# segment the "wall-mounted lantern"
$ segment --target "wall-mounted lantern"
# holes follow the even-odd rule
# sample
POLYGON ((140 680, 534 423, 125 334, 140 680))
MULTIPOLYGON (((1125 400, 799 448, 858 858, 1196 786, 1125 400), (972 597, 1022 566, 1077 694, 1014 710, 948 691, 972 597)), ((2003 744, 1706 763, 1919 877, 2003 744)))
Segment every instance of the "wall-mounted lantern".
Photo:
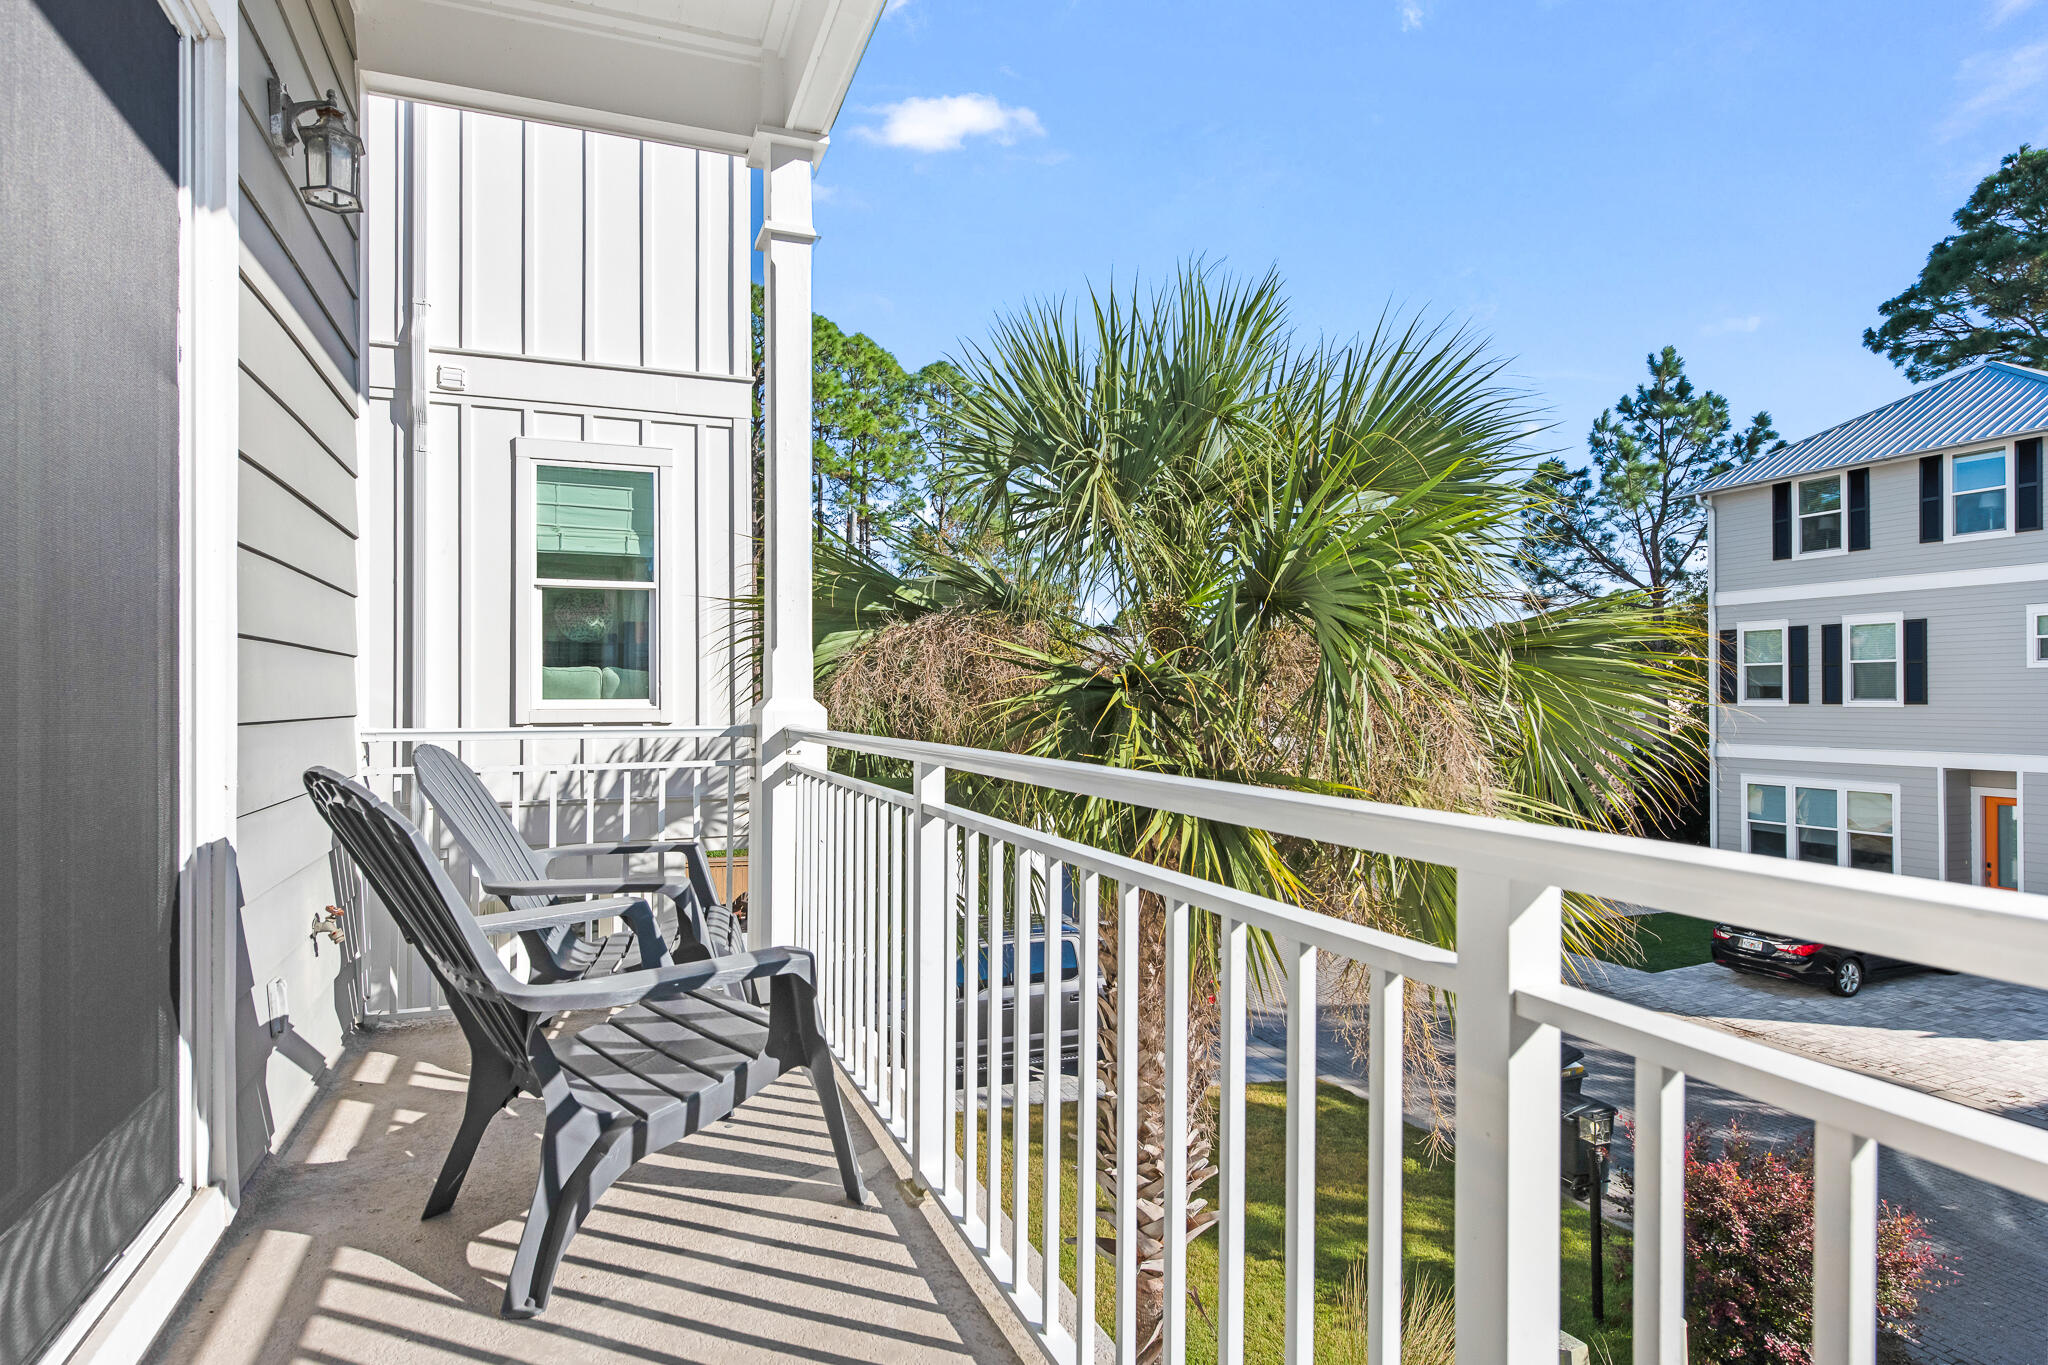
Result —
POLYGON ((288 159, 295 144, 304 146, 304 180, 298 191, 302 200, 311 206, 342 214, 362 212, 360 185, 363 142, 350 128, 333 89, 322 99, 294 102, 277 78, 268 80, 268 136, 279 155, 288 159), (307 114, 315 115, 312 122, 301 126, 300 120, 307 114))

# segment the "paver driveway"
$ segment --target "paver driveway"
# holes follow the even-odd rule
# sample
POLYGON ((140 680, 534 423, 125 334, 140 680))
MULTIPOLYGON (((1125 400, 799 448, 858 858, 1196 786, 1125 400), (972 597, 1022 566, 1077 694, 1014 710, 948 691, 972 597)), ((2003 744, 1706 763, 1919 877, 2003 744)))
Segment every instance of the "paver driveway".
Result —
MULTIPOLYGON (((1583 985, 1646 1007, 1677 1013, 1743 1036, 2048 1128, 2048 993, 1970 977, 1919 973, 1872 980, 1858 997, 1844 1000, 1813 987, 1736 974, 1712 964, 1652 974, 1586 960, 1583 985)), ((1904 1354, 1917 1365, 2048 1365, 2048 1207, 1945 1169, 1886 1150, 1880 1162, 1880 1195, 1928 1220, 1939 1249, 1958 1259, 1960 1281, 1926 1299, 1919 1343, 1904 1354)), ((1785 1142, 1809 1136, 1812 1125, 1739 1095, 1696 1084, 1688 1090, 1688 1119, 1722 1132, 1734 1121, 1758 1138, 1785 1142)), ((1633 1102, 1633 1059, 1574 1039, 1588 1050, 1586 1091, 1629 1116, 1633 1102)), ((1318 1070, 1323 1077, 1363 1086, 1364 1066, 1336 1034, 1344 1010, 1326 988, 1318 1039, 1318 1070)), ((1285 1014, 1268 1008, 1254 1011, 1248 1072, 1254 1081, 1284 1079, 1285 1014)), ((1406 1105, 1411 1121, 1427 1122, 1428 1103, 1412 1087, 1406 1105)), ((1633 1167, 1624 1128, 1616 1133, 1615 1169, 1633 1167)))
MULTIPOLYGON (((1702 1023, 2042 1127, 2048 1127, 2048 992, 1965 976, 1919 973, 1872 980, 1856 998, 1842 999, 1815 987, 1734 973, 1711 964, 1654 974, 1594 963, 1587 966, 1587 986, 1641 1005, 1694 1017, 1702 1023)), ((1887 1151, 1880 1157, 1880 1196, 1925 1218, 1940 1250, 1957 1258, 1961 1279, 1924 1301, 1920 1344, 1908 1350, 1916 1365, 2044 1365, 2048 1360, 2048 1206, 1932 1164, 1887 1151)), ((1733 1119, 1758 1136, 1776 1140, 1807 1136, 1811 1125, 1727 1092, 1695 1086, 1688 1096, 1688 1117, 1722 1130, 1733 1119)), ((1589 1050, 1588 1091, 1626 1112, 1632 1107, 1632 1061, 1597 1047, 1589 1050)), ((1624 1144, 1618 1163, 1630 1161, 1624 1144)))

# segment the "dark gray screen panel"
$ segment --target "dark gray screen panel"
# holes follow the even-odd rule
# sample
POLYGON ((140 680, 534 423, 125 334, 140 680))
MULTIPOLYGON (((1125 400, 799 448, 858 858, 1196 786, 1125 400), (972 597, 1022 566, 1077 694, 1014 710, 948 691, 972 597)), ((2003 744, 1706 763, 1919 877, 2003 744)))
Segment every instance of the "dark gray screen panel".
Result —
POLYGON ((156 0, 0 0, 0 942, 0 1292, 0 1365, 33 1358, 175 1186, 175 669, 177 406, 176 373, 178 44, 156 0))

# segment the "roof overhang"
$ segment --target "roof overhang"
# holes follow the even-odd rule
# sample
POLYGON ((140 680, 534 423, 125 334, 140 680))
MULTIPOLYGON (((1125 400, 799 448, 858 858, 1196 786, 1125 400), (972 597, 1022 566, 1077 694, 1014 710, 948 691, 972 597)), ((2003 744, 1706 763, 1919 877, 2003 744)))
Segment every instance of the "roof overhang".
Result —
POLYGON ((814 139, 821 150, 886 0, 357 0, 358 59, 366 88, 391 95, 745 155, 757 146, 757 133, 767 128, 814 139))

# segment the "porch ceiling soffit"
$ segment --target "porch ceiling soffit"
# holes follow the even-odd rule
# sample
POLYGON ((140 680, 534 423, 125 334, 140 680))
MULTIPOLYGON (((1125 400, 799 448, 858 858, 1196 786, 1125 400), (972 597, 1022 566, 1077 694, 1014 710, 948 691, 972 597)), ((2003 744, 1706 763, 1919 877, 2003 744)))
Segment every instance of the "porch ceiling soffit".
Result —
POLYGON ((357 0, 357 27, 364 84, 381 93, 740 154, 754 150, 763 127, 821 139, 830 130, 886 0, 357 0))

